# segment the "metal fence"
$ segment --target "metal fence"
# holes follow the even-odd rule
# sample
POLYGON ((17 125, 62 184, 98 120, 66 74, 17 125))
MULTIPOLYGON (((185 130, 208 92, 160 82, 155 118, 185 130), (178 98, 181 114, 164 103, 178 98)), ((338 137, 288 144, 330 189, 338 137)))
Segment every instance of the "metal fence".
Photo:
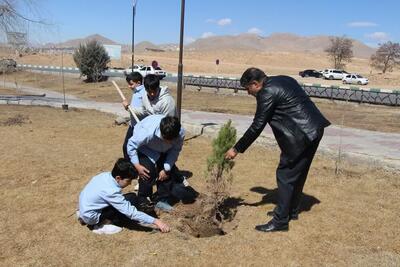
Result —
MULTIPOLYGON (((330 86, 322 86, 318 84, 301 84, 302 87, 309 96, 314 97, 336 100, 340 100, 354 102, 394 106, 400 106, 400 90, 373 89, 375 88, 362 89, 352 86, 348 87, 330 86)), ((235 89, 235 93, 240 90, 245 90, 240 84, 239 79, 230 78, 214 77, 192 76, 184 76, 184 85, 198 86, 200 90, 203 87, 235 89)))
MULTIPOLYGON (((348 87, 342 86, 325 86, 318 84, 300 84, 309 96, 314 97, 336 100, 383 105, 394 106, 400 106, 400 89, 396 90, 392 90, 371 88, 360 88, 353 86, 348 87)), ((233 89, 236 94, 236 92, 245 90, 240 84, 239 79, 235 78, 218 77, 210 76, 201 76, 185 75, 183 81, 185 86, 189 85, 199 87, 199 91, 202 87, 221 89, 219 88, 233 89)), ((61 72, 61 68, 56 66, 19 65, 18 67, 25 69, 45 71, 46 72, 61 72)), ((104 72, 104 76, 117 77, 124 77, 125 75, 123 70, 119 70, 109 69, 104 72)), ((79 73, 79 68, 65 67, 62 70, 67 73, 79 73)), ((175 81, 176 75, 168 73, 166 79, 166 80, 175 81)))

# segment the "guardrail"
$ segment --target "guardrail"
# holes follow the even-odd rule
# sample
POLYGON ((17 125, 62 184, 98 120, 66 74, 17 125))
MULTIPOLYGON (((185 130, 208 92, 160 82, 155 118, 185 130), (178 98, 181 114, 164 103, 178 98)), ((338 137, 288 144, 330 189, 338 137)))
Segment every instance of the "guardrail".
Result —
POLYGON ((384 105, 393 106, 400 106, 400 90, 392 90, 372 88, 361 88, 353 86, 348 87, 330 86, 323 86, 316 84, 312 85, 308 84, 302 84, 303 89, 306 91, 309 96, 313 97, 326 98, 334 100, 341 100, 353 102, 363 103, 384 105))
MULTIPOLYGON (((400 89, 396 90, 392 90, 376 88, 361 88, 353 86, 331 86, 316 84, 309 84, 303 83, 301 86, 309 96, 328 99, 364 103, 393 106, 400 106, 400 89)), ((209 76, 203 76, 187 75, 183 77, 184 85, 198 86, 200 91, 202 87, 219 89, 220 88, 233 89, 236 93, 240 90, 246 90, 240 86, 239 78, 232 78, 209 76)), ((46 66, 32 65, 18 64, 18 67, 28 69, 53 72, 61 72, 61 68, 56 66, 46 66)), ((124 70, 119 70, 109 69, 104 72, 104 76, 117 77, 125 77, 124 70)), ((69 73, 79 73, 79 69, 71 67, 64 67, 62 71, 69 73)), ((175 78, 176 74, 167 73, 167 77, 175 78)))
MULTIPOLYGON (((299 83, 309 96, 314 97, 336 100, 340 100, 353 102, 374 104, 394 106, 400 106, 400 90, 392 90, 372 88, 361 88, 353 86, 348 87, 342 86, 326 86, 318 84, 313 84, 299 83)), ((240 90, 245 90, 240 84, 239 79, 235 78, 230 78, 206 76, 184 76, 184 85, 198 86, 200 91, 202 87, 223 88, 234 89, 236 93, 240 90)))
POLYGON ((32 101, 37 100, 41 100, 46 99, 46 94, 43 94, 39 95, 0 95, 0 101, 5 101, 7 104, 15 102, 18 102, 22 100, 30 100, 32 101))

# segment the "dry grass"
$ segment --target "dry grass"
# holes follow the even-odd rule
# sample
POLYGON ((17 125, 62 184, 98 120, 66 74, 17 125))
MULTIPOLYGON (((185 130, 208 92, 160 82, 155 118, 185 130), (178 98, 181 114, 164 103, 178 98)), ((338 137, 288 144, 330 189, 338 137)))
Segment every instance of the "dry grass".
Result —
MULTIPOLYGON (((79 192, 92 176, 102 171, 110 169, 115 159, 121 155, 121 147, 126 128, 114 126, 110 115, 92 111, 72 110, 68 112, 44 107, 0 106, 0 123, 18 115, 27 116, 32 123, 16 126, 0 126, 1 163, 0 184, 2 188, 0 218, 2 225, 0 232, 0 266, 89 266, 93 265, 102 266, 229 266, 252 265, 319 266, 323 265, 348 266, 400 266, 400 229, 398 225, 399 216, 400 182, 397 175, 356 165, 348 166, 340 176, 334 176, 334 162, 318 156, 314 162, 305 189, 305 211, 300 214, 300 220, 291 223, 289 233, 262 234, 253 230, 254 225, 266 222, 265 212, 273 208, 275 181, 275 170, 279 155, 277 151, 254 146, 247 152, 237 158, 234 170, 234 182, 231 195, 239 199, 238 212, 234 220, 238 227, 224 236, 199 239, 186 235, 174 229, 168 234, 139 232, 126 230, 114 236, 100 236, 93 234, 77 223, 72 214, 76 206, 79 192)), ((182 169, 194 172, 190 182, 200 192, 205 192, 204 170, 207 156, 211 150, 211 140, 200 137, 185 143, 178 165, 182 169)), ((174 225, 174 218, 162 216, 170 223, 174 225)))
MULTIPOLYGON (((344 126, 356 128, 386 132, 400 132, 400 109, 397 107, 390 107, 374 105, 347 103, 340 101, 333 102, 328 100, 314 99, 317 105, 323 113, 333 124, 340 125, 344 122, 344 126)), ((199 92, 195 88, 188 87, 184 90, 182 104, 182 109, 238 114, 253 115, 255 111, 255 99, 244 94, 234 95, 229 91, 231 93, 221 93, 215 94, 213 89, 205 89, 199 92)), ((120 102, 120 98, 111 83, 105 82, 92 84, 84 83, 81 79, 70 77, 65 77, 65 83, 66 93, 74 95, 84 99, 107 102, 120 102)), ((36 73, 22 72, 7 75, 7 81, 12 82, 16 81, 20 84, 62 92, 61 77, 58 75, 48 75, 36 73)), ((116 81, 127 97, 131 94, 124 80, 116 81)), ((176 86, 173 84, 169 84, 173 96, 176 96, 176 86)))

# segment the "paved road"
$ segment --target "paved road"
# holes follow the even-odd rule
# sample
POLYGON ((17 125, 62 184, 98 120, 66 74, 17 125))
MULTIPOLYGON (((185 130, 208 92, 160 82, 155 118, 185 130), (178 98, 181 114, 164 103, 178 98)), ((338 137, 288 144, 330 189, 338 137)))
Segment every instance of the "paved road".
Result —
MULTIPOLYGON (((333 158, 337 159, 339 150, 342 156, 342 160, 354 163, 363 162, 393 170, 400 171, 400 133, 383 133, 365 130, 341 127, 333 125, 326 129, 324 137, 321 142, 319 152, 333 158)), ((243 134, 252 121, 252 116, 226 114, 185 110, 182 110, 182 121, 184 126, 192 135, 201 134, 208 136, 215 136, 220 126, 225 123, 228 119, 231 119, 238 132, 239 136, 243 134)), ((10 101, 0 100, 0 104, 46 105, 51 106, 60 107, 63 102, 63 95, 56 92, 35 88, 22 86, 18 90, 31 94, 46 94, 46 96, 39 99, 31 100, 10 101)), ((128 115, 119 103, 109 103, 83 100, 71 95, 66 95, 66 102, 71 107, 89 109, 93 109, 122 116, 128 115)), ((276 146, 271 130, 267 125, 260 138, 257 139, 257 143, 272 146, 276 146)), ((10 83, 5 86, 11 87, 14 85, 10 83)))

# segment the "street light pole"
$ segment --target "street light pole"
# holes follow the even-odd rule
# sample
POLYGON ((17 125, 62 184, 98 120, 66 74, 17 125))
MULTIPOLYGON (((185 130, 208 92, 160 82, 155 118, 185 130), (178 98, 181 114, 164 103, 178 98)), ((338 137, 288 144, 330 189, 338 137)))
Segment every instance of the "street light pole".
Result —
POLYGON ((131 65, 132 71, 133 73, 134 65, 134 33, 135 23, 134 25, 136 9, 137 0, 133 0, 132 17, 132 35, 131 52, 131 65))
POLYGON ((63 96, 63 100, 62 109, 66 111, 68 110, 68 105, 66 103, 65 89, 64 72, 64 67, 63 50, 61 50, 61 70, 62 80, 63 96))
POLYGON ((181 13, 180 32, 180 36, 179 55, 178 74, 177 95, 177 107, 178 117, 180 121, 181 119, 181 110, 182 94, 183 74, 183 66, 182 62, 183 54, 183 45, 184 29, 184 25, 185 5, 185 0, 181 0, 181 13))

